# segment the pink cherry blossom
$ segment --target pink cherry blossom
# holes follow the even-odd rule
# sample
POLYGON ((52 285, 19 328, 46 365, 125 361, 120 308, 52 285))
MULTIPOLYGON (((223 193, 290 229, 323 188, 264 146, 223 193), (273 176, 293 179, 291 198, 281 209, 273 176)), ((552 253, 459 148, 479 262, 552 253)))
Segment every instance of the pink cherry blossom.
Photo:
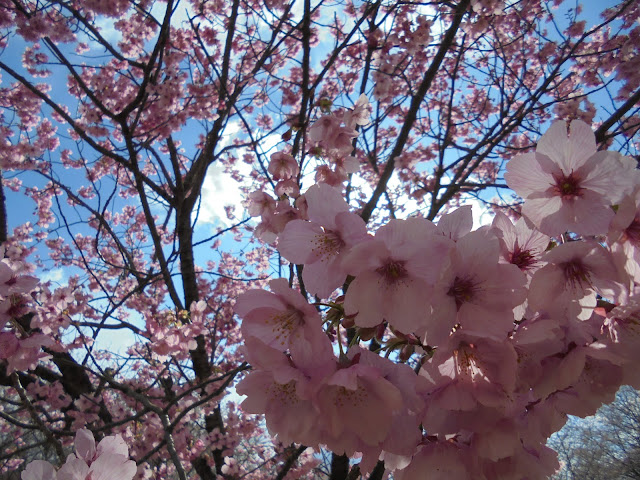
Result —
POLYGON ((273 214, 276 208, 276 201, 272 197, 265 193, 260 191, 256 191, 249 194, 249 201, 248 212, 252 217, 257 216, 263 216, 269 214, 273 214))
MULTIPOLYGON (((392 383, 400 392, 402 399, 402 407, 393 412, 391 428, 386 437, 379 445, 382 452, 397 455, 411 455, 420 439, 420 417, 423 407, 423 402, 417 392, 417 383, 421 380, 408 365, 395 363, 368 350, 358 347, 354 347, 349 350, 348 358, 353 359, 358 358, 358 364, 375 367, 385 379, 392 383)), ((381 454, 377 452, 375 459, 381 454)))
POLYGON ((589 126, 582 121, 576 120, 571 123, 570 136, 567 136, 566 123, 562 121, 555 122, 540 139, 535 152, 518 156, 508 163, 505 178, 510 188, 526 200, 521 212, 543 233, 553 236, 569 231, 584 235, 606 234, 614 213, 610 206, 617 204, 622 198, 638 181, 638 174, 635 170, 635 161, 614 152, 596 151, 595 137, 589 126))
POLYGON ((504 339, 513 326, 514 318, 513 309, 525 300, 526 295, 524 274, 515 265, 499 263, 499 241, 489 230, 479 230, 470 233, 459 239, 451 253, 450 260, 435 288, 433 302, 433 313, 429 317, 426 332, 426 341, 432 345, 437 345, 446 340, 454 326, 459 325, 465 331, 504 339))
POLYGON ((65 463, 57 473, 51 463, 38 460, 30 463, 22 474, 22 480, 112 480, 116 478, 120 480, 132 480, 138 471, 135 462, 129 459, 128 448, 120 435, 105 437, 98 445, 96 450, 94 436, 87 429, 81 429, 76 432, 75 443, 75 454, 70 454, 65 463))
POLYGON ((6 297, 13 294, 28 293, 32 291, 36 287, 40 280, 32 276, 19 274, 15 270, 16 265, 13 268, 9 265, 7 260, 0 261, 0 295, 6 297))
POLYGON ((441 433, 454 433, 461 428, 472 430, 489 428, 493 416, 502 414, 509 405, 516 385, 517 357, 515 350, 506 340, 499 341, 494 339, 465 334, 461 331, 455 333, 446 344, 437 349, 432 359, 424 364, 420 372, 421 376, 428 380, 428 385, 422 387, 426 403, 426 409, 423 420, 424 428, 441 433), (487 413, 485 418, 475 416, 481 409, 494 409, 493 413, 487 413))
POLYGON ((496 233, 500 241, 501 260, 515 265, 529 277, 544 264, 541 261, 541 257, 546 250, 550 240, 548 236, 533 229, 527 224, 526 220, 523 216, 517 221, 515 225, 502 212, 497 212, 492 225, 496 229, 496 233))
POLYGON ((401 409, 403 405, 401 393, 392 383, 385 379, 380 371, 375 367, 358 363, 354 363, 346 367, 340 368, 325 380, 317 393, 318 407, 324 420, 324 433, 323 440, 333 451, 357 452, 360 443, 372 447, 377 447, 383 442, 391 430, 393 421, 393 414, 401 409))
POLYGON ((40 349, 44 346, 50 346, 54 344, 53 339, 43 334, 35 333, 25 338, 18 338, 9 332, 2 332, 0 335, 0 346, 6 346, 8 350, 0 349, 0 359, 7 359, 7 372, 30 370, 36 368, 38 362, 52 357, 40 349))
POLYGON ((282 232, 286 226, 290 221, 302 218, 303 212, 298 208, 293 207, 287 199, 276 202, 275 209, 271 210, 272 205, 268 204, 262 211, 261 216, 261 222, 256 228, 256 236, 268 243, 275 243, 278 234, 282 232))
POLYGON ((324 115, 315 121, 309 130, 309 137, 311 141, 320 143, 329 142, 332 137, 334 136, 336 131, 340 128, 341 121, 336 115, 324 115))
POLYGON ((268 168, 268 172, 271 173, 275 180, 287 180, 296 176, 299 172, 299 166, 295 159, 289 154, 282 152, 277 152, 271 155, 271 159, 268 168))
POLYGON ((358 132, 353 128, 341 125, 342 121, 335 115, 326 115, 321 117, 313 124, 309 130, 309 137, 311 141, 316 142, 323 148, 330 152, 337 151, 339 155, 348 155, 353 150, 352 141, 358 136, 358 132))
POLYGON ((375 240, 355 246, 345 259, 343 265, 348 273, 357 277, 351 283, 347 292, 344 306, 347 315, 356 315, 355 322, 359 327, 373 327, 384 321, 388 322, 395 328, 405 333, 424 332, 430 301, 430 291, 446 262, 452 245, 449 239, 436 234, 435 225, 421 217, 414 217, 406 220, 393 220, 376 231, 375 240))
MULTIPOLYGON (((582 417, 593 416, 604 403, 611 403, 624 378, 623 368, 618 364, 618 359, 613 355, 599 342, 585 347, 581 347, 575 355, 584 355, 584 366, 575 379, 571 382, 571 386, 560 389, 553 394, 556 398, 557 406, 563 411, 571 415, 582 417)), ((565 382, 569 377, 564 377, 565 382)))
POLYGON ((236 389, 239 394, 248 396, 241 405, 246 413, 265 413, 267 425, 271 433, 285 443, 298 442, 308 445, 317 445, 321 440, 319 436, 319 428, 321 420, 313 401, 315 392, 319 387, 321 380, 335 371, 335 357, 331 355, 325 356, 322 365, 314 370, 298 368, 286 355, 264 344, 255 338, 250 337, 246 339, 245 357, 257 368, 246 376, 238 385, 236 389))
POLYGON ((541 257, 547 264, 533 274, 528 297, 529 305, 532 309, 563 317, 569 308, 576 315, 588 318, 591 314, 591 309, 595 306, 596 294, 612 299, 626 295, 624 274, 618 269, 610 252, 596 242, 571 242, 556 247, 541 257))
POLYGON ((279 197, 285 196, 292 197, 298 197, 300 193, 298 183, 294 178, 289 178, 291 179, 282 180, 277 183, 274 190, 279 197))
POLYGON ((241 295, 236 302, 235 311, 242 319, 241 331, 245 337, 254 337, 267 345, 278 348, 282 351, 289 349, 295 361, 302 365, 308 365, 316 363, 318 357, 331 350, 330 342, 322 330, 320 317, 315 308, 307 303, 299 292, 290 289, 285 279, 276 279, 269 282, 272 293, 262 290, 251 290, 241 295))
POLYGON ((368 239, 365 225, 361 218, 348 211, 348 206, 338 191, 327 185, 321 184, 311 187, 305 194, 308 207, 308 217, 310 221, 296 220, 289 222, 278 239, 278 249, 285 258, 293 263, 304 264, 302 275, 307 291, 327 299, 335 289, 344 283, 347 273, 342 263, 345 254, 355 245, 368 239))
POLYGON ((344 123, 349 128, 356 128, 356 126, 365 126, 370 123, 370 119, 372 107, 366 95, 362 93, 354 105, 353 109, 347 110, 344 114, 344 123))

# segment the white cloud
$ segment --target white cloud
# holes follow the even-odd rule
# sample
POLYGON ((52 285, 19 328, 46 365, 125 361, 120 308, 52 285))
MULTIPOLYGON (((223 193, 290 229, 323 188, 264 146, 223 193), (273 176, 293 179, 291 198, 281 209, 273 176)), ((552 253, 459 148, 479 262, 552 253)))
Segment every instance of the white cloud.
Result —
POLYGON ((96 18, 95 24, 99 31, 102 37, 106 40, 112 45, 116 44, 122 40, 122 33, 115 28, 115 21, 111 18, 110 18, 101 15, 96 18))
POLYGON ((243 208, 241 204, 244 199, 244 194, 239 190, 240 185, 231 175, 225 172, 223 167, 219 164, 214 163, 208 168, 202 188, 201 199, 201 206, 198 218, 198 222, 215 224, 219 223, 225 226, 230 226, 231 222, 227 217, 225 206, 231 206, 236 217, 241 217, 243 208))
MULTIPOLYGON (((231 226, 234 222, 228 219, 225 207, 230 207, 235 217, 239 219, 243 218, 244 210, 242 204, 245 199, 245 194, 239 189, 242 185, 231 176, 220 163, 214 163, 208 168, 203 185, 201 195, 201 206, 198 218, 198 223, 218 224, 225 227, 231 226)), ((279 134, 271 134, 260 140, 258 151, 266 156, 267 162, 271 152, 275 151, 275 146, 282 141, 279 134)), ((241 160, 244 154, 249 152, 248 148, 238 148, 233 154, 239 159, 234 166, 242 178, 249 178, 253 167, 241 160)), ((240 133, 240 126, 238 122, 231 122, 227 126, 218 148, 222 149, 229 145, 240 133)), ((262 133, 257 131, 255 136, 260 137, 262 133)))
POLYGON ((38 275, 41 283, 51 282, 54 283, 61 283, 65 278, 65 274, 63 268, 59 268, 51 270, 45 271, 38 275))

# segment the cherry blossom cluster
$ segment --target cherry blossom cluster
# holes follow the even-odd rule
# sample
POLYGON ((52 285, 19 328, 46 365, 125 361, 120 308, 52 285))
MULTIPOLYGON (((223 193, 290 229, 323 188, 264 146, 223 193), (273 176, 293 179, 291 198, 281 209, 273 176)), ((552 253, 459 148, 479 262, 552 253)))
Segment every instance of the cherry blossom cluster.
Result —
POLYGON ((154 313, 146 316, 146 322, 151 342, 151 350, 162 359, 172 355, 187 355, 189 351, 196 348, 196 343, 195 338, 206 330, 203 324, 204 318, 203 313, 206 307, 205 301, 200 301, 192 304, 189 312, 183 310, 176 315, 173 311, 165 311, 160 315, 154 313))
MULTIPOLYGON (((545 478, 558 468, 555 454, 545 445, 549 436, 563 426, 568 415, 590 416, 624 384, 640 387, 637 342, 640 332, 640 174, 633 159, 597 149, 593 132, 586 123, 575 119, 569 126, 563 121, 554 122, 540 140, 534 152, 514 157, 507 165, 506 182, 524 200, 521 217, 515 222, 499 212, 492 224, 474 230, 470 205, 442 215, 436 224, 420 216, 391 220, 372 234, 344 200, 340 188, 319 182, 295 199, 296 211, 276 230, 278 251, 289 262, 303 266, 299 288, 316 298, 311 304, 284 279, 270 281, 270 290, 251 290, 239 297, 234 311, 241 317, 246 358, 254 368, 236 388, 247 397, 241 407, 248 413, 264 413, 269 430, 283 442, 293 442, 361 457, 360 471, 370 471, 379 459, 401 480, 422 478, 453 479, 545 478), (371 349, 362 348, 359 342, 372 339, 371 349)), ((318 145, 333 145, 338 123, 323 117, 309 129, 318 145)))
MULTIPOLYGON (((506 178, 524 201, 525 221, 498 215, 494 224, 473 232, 469 206, 453 212, 468 192, 505 191, 504 164, 533 143, 531 126, 558 118, 602 121, 598 135, 629 151, 637 150, 638 115, 633 106, 639 85, 640 2, 622 1, 596 16, 597 1, 585 17, 559 0, 416 2, 189 1, 183 3, 119 0, 24 1, 0 0, 1 60, 0 165, 7 206, 0 237, 10 236, 0 259, 0 391, 0 435, 15 441, 0 453, 0 474, 23 468, 21 459, 48 452, 49 443, 68 450, 76 429, 118 433, 141 466, 136 478, 241 477, 249 479, 314 477, 321 457, 292 441, 359 455, 363 472, 381 458, 396 477, 522 477, 553 469, 553 456, 542 446, 547 435, 562 424, 566 412, 587 414, 621 382, 636 384, 637 266, 637 201, 628 159, 594 153, 590 142, 582 142, 584 158, 602 155, 588 164, 554 166, 556 159, 544 144, 521 165, 511 164, 506 178), (210 235, 203 223, 220 171, 242 191, 262 190, 250 196, 249 210, 262 221, 256 234, 271 245, 246 244, 248 224, 231 205, 224 205, 229 226, 210 235), (228 393, 243 372, 241 327, 253 371, 238 388, 248 393, 245 410, 266 414, 266 419, 236 410, 228 393), (36 286, 35 273, 14 245, 31 245, 38 268, 54 268, 63 278, 36 286), (374 125, 368 126, 370 105, 363 95, 351 109, 333 110, 332 104, 348 105, 362 92, 376 98, 374 125), (290 281, 276 280, 269 289, 265 275, 290 260, 290 281), (436 223, 408 216, 418 203, 430 220, 447 211, 436 223), (286 127, 282 140, 292 144, 276 152, 268 147, 286 127), (17 225, 35 201, 34 224, 17 225), (610 108, 598 108, 603 90, 610 94, 610 108), (266 424, 280 441, 267 441, 266 424), (522 174, 529 162, 536 175, 522 174), (544 36, 545 24, 559 27, 544 36), (628 178, 609 174, 620 168, 628 178)), ((78 452, 56 476, 123 476, 101 470, 78 452)), ((565 153, 566 127, 547 141, 565 153)), ((574 122, 570 139, 582 127, 574 122)))
POLYGON ((415 17, 415 29, 412 21, 406 19, 399 24, 397 30, 389 34, 387 38, 383 39, 384 33, 382 29, 375 29, 369 32, 368 45, 375 50, 373 56, 377 68, 371 73, 375 84, 372 95, 381 102, 389 102, 395 97, 402 94, 402 87, 396 83, 397 74, 409 66, 408 58, 414 60, 427 58, 429 53, 428 47, 433 39, 431 33, 432 21, 422 14, 415 17))
POLYGON ((132 480, 137 472, 137 467, 134 461, 129 460, 129 449, 120 435, 108 436, 102 439, 97 446, 93 435, 89 430, 83 428, 76 431, 75 442, 75 453, 68 456, 64 465, 57 472, 51 463, 43 460, 36 460, 28 464, 21 476, 21 480, 111 480, 115 479, 122 480, 132 480))
POLYGON ((16 371, 23 371, 35 368, 38 361, 50 357, 42 351, 40 347, 54 344, 52 339, 43 333, 35 333, 30 331, 28 323, 21 322, 31 311, 31 299, 30 294, 39 283, 38 279, 28 274, 27 264, 21 260, 20 253, 9 247, 0 247, 0 276, 0 360, 7 360, 7 374, 16 371))
MULTIPOLYGON (((369 123, 371 107, 366 96, 361 95, 352 109, 347 109, 339 115, 334 113, 323 115, 309 128, 308 136, 312 146, 310 151, 328 160, 316 168, 315 175, 316 183, 337 186, 342 184, 350 174, 358 171, 358 161, 351 154, 354 150, 353 141, 358 135, 356 128, 369 123)), ((303 213, 306 208, 303 197, 299 195, 298 180, 300 169, 294 157, 288 153, 278 152, 271 155, 268 171, 276 182, 275 189, 277 200, 261 190, 249 194, 248 210, 250 215, 255 217, 260 216, 262 220, 256 229, 256 235, 265 242, 273 243, 289 221, 304 217, 303 213), (290 198, 300 198, 300 202, 291 205, 290 198)))

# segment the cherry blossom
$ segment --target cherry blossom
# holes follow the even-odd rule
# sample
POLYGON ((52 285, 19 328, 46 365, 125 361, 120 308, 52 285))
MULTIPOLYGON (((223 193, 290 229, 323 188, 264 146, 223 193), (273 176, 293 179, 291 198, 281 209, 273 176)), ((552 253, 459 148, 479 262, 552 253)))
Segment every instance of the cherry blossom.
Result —
POLYGON ((515 265, 529 277, 538 269, 544 265, 540 258, 546 250, 550 240, 548 236, 543 234, 527 225, 526 219, 522 216, 514 225, 502 212, 497 212, 492 224, 493 227, 497 229, 496 233, 500 241, 501 260, 506 263, 510 263, 515 265))
MULTIPOLYGON (((248 413, 260 413, 265 415, 269 431, 284 443, 299 442, 308 445, 317 445, 320 440, 318 430, 321 421, 313 402, 315 392, 318 388, 313 378, 308 378, 303 371, 296 368, 285 355, 263 344, 257 339, 251 337, 246 340, 246 357, 255 365, 262 368, 251 373, 240 382, 237 387, 238 394, 247 395, 241 406, 248 413)), ((336 368, 334 363, 327 362, 321 376, 327 375, 336 368)))
POLYGON ((458 324, 465 331, 482 333, 497 338, 503 338, 512 329, 514 318, 513 309, 526 299, 525 277, 515 265, 499 263, 499 240, 487 230, 477 230, 466 235, 458 240, 451 254, 449 262, 435 288, 433 307, 434 312, 430 317, 426 341, 433 345, 437 345, 446 339, 452 329, 458 324))
POLYGON ((346 111, 344 115, 344 123, 349 128, 356 128, 356 126, 364 126, 369 125, 372 107, 366 95, 365 94, 361 94, 352 109, 346 111))
POLYGON ((92 0, 85 2, 15 2, 0 11, 0 146, 0 417, 0 432, 6 440, 0 474, 31 479, 169 479, 240 477, 248 479, 371 476, 375 478, 549 478, 559 466, 545 442, 572 415, 589 416, 625 382, 637 386, 638 260, 637 116, 639 6, 633 2, 571 9, 541 1, 454 0, 450 2, 380 2, 190 1, 186 4, 92 0), (474 230, 474 211, 480 203, 497 215, 492 223, 474 230), (24 458, 47 458, 57 466, 40 460, 24 466, 24 458))
POLYGON ((571 242, 555 247, 542 258, 547 264, 533 275, 528 297, 530 308, 552 314, 564 315, 565 309, 570 308, 575 310, 574 314, 591 316, 591 312, 588 307, 595 308, 596 294, 612 299, 627 295, 624 285, 624 277, 618 269, 611 254, 597 242, 571 242))
POLYGON ((276 180, 286 180, 296 176, 299 171, 299 167, 295 159, 289 154, 282 152, 277 152, 271 155, 271 160, 269 164, 268 170, 276 180))
POLYGON ((505 178, 512 189, 525 199, 522 213, 547 235, 558 235, 568 230, 583 235, 605 234, 614 215, 611 206, 617 204, 638 181, 638 174, 635 170, 635 162, 614 152, 596 150, 595 137, 589 126, 577 119, 570 124, 570 136, 567 136, 567 124, 562 121, 555 122, 541 138, 534 153, 518 156, 508 163, 505 178))
POLYGON ((286 259, 298 264, 304 264, 303 277, 307 291, 327 299, 333 291, 344 283, 348 273, 342 265, 343 258, 353 246, 369 239, 365 225, 361 218, 348 211, 348 206, 339 192, 325 184, 320 184, 310 188, 305 194, 308 207, 307 214, 310 221, 296 220, 289 222, 278 239, 278 249, 286 259))
POLYGON ((116 478, 124 480, 132 480, 137 472, 136 463, 128 459, 128 448, 120 435, 106 437, 100 441, 96 448, 95 441, 92 433, 85 429, 79 429, 75 437, 75 454, 70 454, 65 463, 57 473, 49 462, 39 461, 31 462, 22 474, 21 480, 106 480, 116 478))
POLYGON ((347 315, 356 315, 356 324, 362 327, 372 327, 386 321, 396 328, 406 332, 424 331, 430 298, 428 293, 439 276, 441 269, 446 263, 451 245, 449 240, 435 234, 435 227, 431 222, 419 217, 392 221, 378 230, 373 241, 363 243, 353 248, 342 264, 348 273, 356 277, 349 287, 345 300, 345 311, 347 315))
POLYGON ((330 351, 330 343, 320 328, 321 320, 315 308, 308 304, 300 294, 290 289, 285 279, 277 279, 271 281, 269 285, 273 293, 269 293, 262 290, 250 290, 240 296, 237 301, 235 308, 236 313, 243 318, 242 329, 244 337, 255 337, 267 345, 284 350, 290 350, 295 360, 305 365, 316 363, 318 355, 324 352, 330 351))

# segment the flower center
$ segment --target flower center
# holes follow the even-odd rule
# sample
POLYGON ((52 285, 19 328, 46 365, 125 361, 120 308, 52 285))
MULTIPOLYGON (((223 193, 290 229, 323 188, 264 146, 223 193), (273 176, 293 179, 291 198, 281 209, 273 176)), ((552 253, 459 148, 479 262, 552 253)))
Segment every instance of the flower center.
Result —
POLYGON ((286 406, 294 406, 299 403, 299 399, 297 395, 296 382, 293 380, 286 384, 272 383, 267 389, 267 394, 270 398, 270 399, 278 402, 286 406))
POLYGON ((474 283, 471 279, 465 278, 456 277, 452 285, 446 294, 454 298, 456 306, 459 310, 463 303, 470 302, 473 298, 475 293, 476 287, 474 283))
POLYGON ((337 254, 342 250, 345 245, 345 243, 339 235, 339 234, 330 230, 325 230, 324 234, 316 235, 313 241, 312 251, 322 256, 325 256, 329 254, 337 254))
POLYGON ((471 344, 461 343, 458 348, 453 351, 454 359, 457 373, 460 375, 466 375, 472 378, 476 375, 481 373, 475 354, 475 345, 471 344))
POLYGON ((384 279, 386 283, 391 284, 401 281, 409 275, 405 266, 405 261, 394 260, 389 258, 386 263, 382 266, 375 270, 384 279))
POLYGON ((519 246, 516 245, 511 255, 510 263, 516 265, 520 269, 524 271, 532 267, 536 262, 535 258, 529 250, 521 250, 519 246))
POLYGON ((574 289, 579 288, 583 290, 590 287, 590 276, 589 272, 582 262, 582 261, 578 259, 573 260, 559 265, 563 272, 566 283, 570 285, 574 289))
POLYGON ((571 172, 568 176, 564 175, 555 178, 556 182, 554 189, 557 195, 561 196, 564 199, 574 198, 582 195, 582 191, 583 189, 580 185, 580 180, 574 172, 571 172))
POLYGON ((358 382, 357 388, 355 390, 349 389, 343 386, 338 386, 334 400, 334 405, 338 408, 342 408, 346 406, 362 406, 369 397, 367 390, 358 382))
POLYGON ((266 320, 265 323, 270 324, 273 332, 275 333, 275 338, 280 341, 282 346, 286 344, 290 336, 298 327, 304 323, 304 321, 302 313, 296 309, 292 308, 288 308, 288 309, 266 320))

